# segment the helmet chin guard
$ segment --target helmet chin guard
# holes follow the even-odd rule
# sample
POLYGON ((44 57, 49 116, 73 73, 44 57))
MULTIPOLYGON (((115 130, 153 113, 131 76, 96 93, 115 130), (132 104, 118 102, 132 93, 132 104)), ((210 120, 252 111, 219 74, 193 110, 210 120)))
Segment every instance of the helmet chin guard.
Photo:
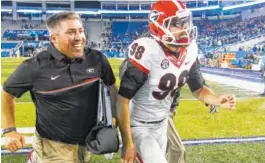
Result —
POLYGON ((159 40, 164 44, 174 45, 179 46, 188 46, 192 41, 197 39, 197 28, 198 27, 194 26, 189 29, 181 30, 176 32, 172 32, 168 34, 163 35, 162 37, 163 38, 159 40), (184 36, 182 36, 178 38, 175 37, 174 34, 178 34, 179 33, 185 33, 184 36))

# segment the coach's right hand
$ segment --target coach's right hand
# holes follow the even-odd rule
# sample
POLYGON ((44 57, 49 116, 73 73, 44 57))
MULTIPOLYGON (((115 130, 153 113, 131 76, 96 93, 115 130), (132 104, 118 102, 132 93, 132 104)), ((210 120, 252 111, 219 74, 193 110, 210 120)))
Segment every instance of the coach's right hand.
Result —
POLYGON ((14 152, 24 147, 22 146, 25 146, 25 137, 21 134, 16 131, 13 131, 5 134, 6 142, 7 149, 12 152, 14 152))
POLYGON ((134 163, 134 162, 136 158, 136 150, 134 145, 133 143, 131 144, 127 144, 125 148, 125 153, 123 158, 122 163, 134 163))

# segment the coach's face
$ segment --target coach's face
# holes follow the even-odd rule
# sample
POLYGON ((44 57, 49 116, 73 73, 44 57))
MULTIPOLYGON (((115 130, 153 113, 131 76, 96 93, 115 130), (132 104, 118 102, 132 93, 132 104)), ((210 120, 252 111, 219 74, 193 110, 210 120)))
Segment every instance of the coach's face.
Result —
POLYGON ((61 22, 57 29, 58 32, 52 36, 52 41, 54 45, 59 51, 65 55, 70 58, 76 58, 80 57, 84 55, 84 48, 86 43, 86 39, 84 31, 84 28, 81 22, 77 19, 72 19, 68 20, 62 21, 61 22))

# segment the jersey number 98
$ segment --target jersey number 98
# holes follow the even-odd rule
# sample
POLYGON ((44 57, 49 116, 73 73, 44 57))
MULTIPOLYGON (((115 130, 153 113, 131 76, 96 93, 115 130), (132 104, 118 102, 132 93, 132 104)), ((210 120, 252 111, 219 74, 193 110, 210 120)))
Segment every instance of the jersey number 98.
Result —
POLYGON ((162 100, 166 98, 169 93, 170 93, 171 97, 174 97, 176 92, 180 90, 178 89, 181 87, 187 82, 189 73, 187 70, 185 70, 179 75, 178 82, 178 87, 174 89, 177 83, 176 82, 177 80, 175 75, 171 73, 168 73, 161 77, 158 87, 161 91, 153 91, 152 94, 154 98, 158 100, 162 100))
POLYGON ((145 50, 146 49, 142 46, 139 46, 138 43, 134 43, 131 47, 130 54, 131 56, 135 55, 135 58, 139 60, 141 59, 143 54, 145 50))

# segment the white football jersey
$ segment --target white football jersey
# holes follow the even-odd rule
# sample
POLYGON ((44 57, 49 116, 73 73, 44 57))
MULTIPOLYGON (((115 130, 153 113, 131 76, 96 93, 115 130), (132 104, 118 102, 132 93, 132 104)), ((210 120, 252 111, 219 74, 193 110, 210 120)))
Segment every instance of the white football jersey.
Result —
POLYGON ((175 92, 182 86, 186 83, 189 75, 189 71, 191 67, 196 61, 198 50, 196 42, 192 42, 190 46, 185 49, 187 50, 181 53, 186 53, 185 57, 181 58, 177 60, 173 55, 168 53, 164 51, 160 44, 155 40, 151 38, 145 37, 136 40, 130 45, 129 50, 129 57, 131 61, 140 69, 148 75, 148 79, 131 100, 129 105, 132 119, 140 121, 158 121, 163 119, 167 117, 169 113, 170 107, 172 103, 175 92))

